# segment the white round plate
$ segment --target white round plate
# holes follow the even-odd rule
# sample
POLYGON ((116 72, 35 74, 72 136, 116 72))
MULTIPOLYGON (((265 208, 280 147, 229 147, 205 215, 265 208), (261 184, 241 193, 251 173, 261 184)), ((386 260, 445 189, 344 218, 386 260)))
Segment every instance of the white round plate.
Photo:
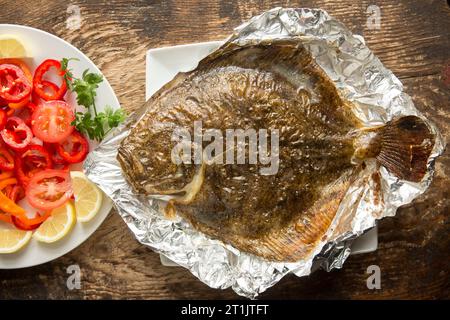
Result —
MULTIPOLYGON (((61 240, 52 244, 46 244, 38 242, 32 238, 29 244, 17 253, 9 254, 0 254, 0 269, 14 269, 34 266, 48 262, 60 257, 82 244, 102 223, 112 208, 112 204, 109 198, 105 197, 101 209, 97 215, 92 221, 85 223, 77 222, 71 233, 61 240)), ((35 68, 44 60, 49 58, 60 60, 63 58, 76 58, 80 61, 70 61, 69 66, 72 70, 75 77, 80 77, 85 69, 90 69, 90 72, 101 73, 92 61, 76 48, 65 41, 53 35, 43 31, 29 27, 16 25, 0 24, 0 35, 7 34, 13 35, 19 38, 25 46, 31 58, 24 59, 34 73, 35 68)), ((106 78, 104 78, 97 91, 96 105, 98 111, 102 111, 107 104, 114 109, 120 108, 119 102, 106 78)), ((66 95, 67 102, 72 106, 76 106, 75 94, 71 93, 66 95)), ((96 146, 96 142, 90 141, 90 146, 91 150, 96 146)), ((84 107, 77 106, 77 111, 83 111, 84 107)), ((74 168, 81 170, 81 165, 74 168)))

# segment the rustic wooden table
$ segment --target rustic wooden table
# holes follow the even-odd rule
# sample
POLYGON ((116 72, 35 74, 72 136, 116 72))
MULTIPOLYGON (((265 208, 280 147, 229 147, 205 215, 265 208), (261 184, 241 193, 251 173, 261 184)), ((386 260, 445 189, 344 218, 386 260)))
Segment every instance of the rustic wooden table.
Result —
MULTIPOLYGON (((199 0, 170 1, 118 0, 114 1, 18 0, 0 0, 0 23, 22 24, 45 30, 66 40, 80 49, 96 63, 108 79, 124 108, 130 112, 144 103, 145 69, 145 53, 150 48, 180 44, 224 39, 236 25, 261 12, 277 6, 322 8, 343 22, 354 32, 364 36, 368 45, 384 64, 398 76, 420 110, 437 124, 446 139, 450 138, 450 7, 446 0, 369 0, 359 1, 347 0, 257 1, 199 0), (367 20, 370 15, 366 9, 371 5, 378 5, 381 15, 380 28, 373 30, 368 27, 367 20), (81 24, 79 29, 73 30, 67 27, 67 22, 76 22, 77 7, 80 9, 81 24)), ((261 298, 288 299, 344 298, 349 299, 400 298, 423 299, 450 298, 449 282, 450 270, 449 257, 450 243, 449 232, 450 210, 450 153, 448 149, 437 163, 434 181, 428 191, 411 204, 400 209, 395 218, 384 219, 379 225, 379 247, 376 252, 350 257, 342 270, 329 273, 318 271, 308 278, 287 277, 274 287, 262 294, 261 298), (370 290, 366 288, 367 266, 376 264, 381 268, 381 290, 370 290)), ((100 298, 177 299, 211 299, 238 298, 231 290, 212 290, 182 268, 161 266, 158 255, 137 242, 116 212, 112 212, 95 234, 82 245, 65 256, 48 264, 21 270, 0 270, 0 298, 96 299, 100 298), (81 290, 71 290, 66 287, 67 266, 78 263, 82 272, 81 290)))

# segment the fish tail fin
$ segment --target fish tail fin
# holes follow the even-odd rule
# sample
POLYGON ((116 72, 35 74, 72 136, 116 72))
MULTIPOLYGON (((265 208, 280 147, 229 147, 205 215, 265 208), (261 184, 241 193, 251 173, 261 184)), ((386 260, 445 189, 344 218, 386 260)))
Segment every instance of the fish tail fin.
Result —
POLYGON ((421 181, 426 172, 428 158, 434 145, 434 135, 426 123, 420 118, 416 116, 405 116, 388 122, 377 134, 374 140, 378 153, 376 157, 377 161, 387 169, 391 173, 400 179, 415 182, 421 181))

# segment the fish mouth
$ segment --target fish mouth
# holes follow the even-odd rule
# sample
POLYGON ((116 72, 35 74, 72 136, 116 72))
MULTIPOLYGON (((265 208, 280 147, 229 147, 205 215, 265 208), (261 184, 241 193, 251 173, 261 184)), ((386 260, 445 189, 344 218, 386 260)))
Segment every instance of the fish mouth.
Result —
MULTIPOLYGON (((171 196, 174 200, 175 203, 188 204, 192 201, 200 190, 204 180, 206 166, 203 162, 197 169, 191 180, 182 187, 180 188, 169 187, 175 182, 183 180, 184 176, 182 173, 178 173, 172 176, 151 180, 147 179, 145 185, 139 185, 139 189, 135 191, 149 195, 164 195, 171 196)), ((130 149, 123 147, 118 150, 117 159, 122 167, 122 171, 128 181, 141 181, 140 177, 145 176, 147 170, 130 149)), ((134 188, 136 189, 136 187, 133 183, 134 188)))

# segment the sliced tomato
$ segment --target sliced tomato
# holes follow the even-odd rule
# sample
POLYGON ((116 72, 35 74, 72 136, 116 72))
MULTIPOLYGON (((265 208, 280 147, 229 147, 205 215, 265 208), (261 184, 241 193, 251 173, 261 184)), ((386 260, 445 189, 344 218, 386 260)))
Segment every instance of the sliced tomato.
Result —
POLYGON ((32 89, 32 84, 21 69, 15 65, 11 64, 0 64, 0 97, 9 103, 16 103, 21 101, 30 96, 32 89))
POLYGON ((26 187, 33 176, 40 171, 53 168, 53 164, 51 156, 47 150, 43 146, 37 145, 29 145, 25 151, 20 153, 16 155, 15 160, 15 170, 16 176, 21 184, 26 187))
POLYGON ((73 131, 71 135, 64 141, 56 145, 56 149, 58 153, 61 157, 63 159, 68 163, 73 164, 78 163, 84 161, 89 151, 89 146, 88 142, 85 137, 81 135, 78 131, 73 131))
POLYGON ((48 101, 37 107, 32 116, 32 128, 34 135, 43 141, 43 142, 56 143, 63 141, 73 132, 74 128, 71 123, 74 121, 75 117, 74 113, 70 107, 66 102, 57 100, 59 101, 48 101))
POLYGON ((4 129, 0 132, 1 138, 2 136, 4 142, 15 151, 19 151, 23 150, 27 147, 31 140, 33 136, 31 129, 25 124, 23 120, 17 117, 13 116, 8 118, 4 129))
POLYGON ((7 114, 5 110, 1 109, 0 110, 0 131, 4 129, 7 121, 7 114))
POLYGON ((0 146, 0 169, 6 171, 12 171, 14 168, 14 158, 13 156, 6 147, 0 146))
POLYGON ((51 210, 61 206, 70 199, 73 193, 71 183, 70 175, 69 171, 49 169, 37 173, 32 177, 26 189, 26 198, 32 207, 42 210, 51 210))

